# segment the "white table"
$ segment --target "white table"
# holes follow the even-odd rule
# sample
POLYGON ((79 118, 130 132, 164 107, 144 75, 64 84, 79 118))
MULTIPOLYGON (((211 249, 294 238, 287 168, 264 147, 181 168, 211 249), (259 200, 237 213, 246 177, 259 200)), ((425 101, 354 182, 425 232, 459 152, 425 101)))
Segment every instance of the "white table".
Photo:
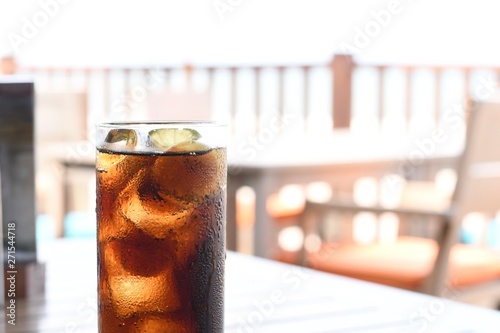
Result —
MULTIPOLYGON (((498 333, 500 325, 500 312, 457 303, 451 300, 437 298, 283 264, 262 259, 229 252, 226 268, 225 333, 252 332, 256 333, 277 332, 300 333, 355 332, 412 333, 420 332, 433 333, 498 333)), ((60 240, 39 245, 40 257, 47 261, 47 288, 46 295, 16 302, 16 326, 6 324, 6 316, 2 312, 0 319, 0 332, 25 333, 61 333, 66 332, 97 333, 96 264, 96 248, 94 240, 60 240)))
POLYGON ((376 137, 370 138, 350 136, 345 133, 340 133, 326 139, 315 139, 291 138, 281 140, 251 154, 244 155, 240 152, 250 151, 247 146, 241 146, 246 149, 230 149, 229 154, 227 216, 228 248, 237 249, 236 238, 236 191, 242 186, 249 186, 255 190, 254 254, 261 257, 270 258, 276 244, 277 226, 266 210, 266 200, 272 194, 277 192, 281 186, 288 184, 306 184, 317 181, 327 182, 337 191, 352 191, 352 185, 358 178, 370 176, 380 179, 390 173, 411 179, 419 179, 428 178, 441 168, 455 167, 461 148, 461 141, 448 140, 447 144, 436 145, 432 153, 424 154, 414 145, 412 140, 419 142, 425 139, 425 135, 417 136, 418 139, 406 138, 397 140, 389 137, 376 137), (413 160, 413 156, 422 156, 421 160, 413 160))

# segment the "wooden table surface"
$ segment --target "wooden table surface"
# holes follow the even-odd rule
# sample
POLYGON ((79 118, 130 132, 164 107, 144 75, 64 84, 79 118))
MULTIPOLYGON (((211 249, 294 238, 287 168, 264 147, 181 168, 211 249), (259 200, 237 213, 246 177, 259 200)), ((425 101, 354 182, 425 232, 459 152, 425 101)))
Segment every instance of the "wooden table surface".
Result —
MULTIPOLYGON (((259 258, 229 252, 226 267, 225 333, 281 332, 302 333, 365 332, 408 333, 418 332, 455 333, 498 333, 500 329, 500 312, 461 304, 447 299, 440 299, 347 278, 274 262, 259 258)), ((0 332, 25 333, 77 333, 97 332, 96 265, 96 248, 94 240, 61 240, 39 244, 39 258, 47 263, 47 280, 45 296, 17 301, 15 326, 8 324, 3 307, 0 322, 0 332)))

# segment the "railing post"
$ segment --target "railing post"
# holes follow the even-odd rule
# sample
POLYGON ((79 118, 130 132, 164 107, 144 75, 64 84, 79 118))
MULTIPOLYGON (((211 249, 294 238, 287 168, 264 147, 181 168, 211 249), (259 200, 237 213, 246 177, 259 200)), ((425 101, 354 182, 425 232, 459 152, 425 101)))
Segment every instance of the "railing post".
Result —
POLYGON ((333 100, 332 105, 333 109, 332 111, 333 127, 337 129, 340 128, 350 128, 351 112, 352 82, 352 73, 355 65, 352 56, 348 54, 336 54, 333 58, 331 64, 333 83, 333 100))

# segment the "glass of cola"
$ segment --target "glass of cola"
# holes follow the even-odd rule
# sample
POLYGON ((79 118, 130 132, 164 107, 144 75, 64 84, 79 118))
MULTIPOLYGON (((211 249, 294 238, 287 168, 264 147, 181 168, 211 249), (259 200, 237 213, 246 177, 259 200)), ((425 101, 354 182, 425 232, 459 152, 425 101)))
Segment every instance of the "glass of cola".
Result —
POLYGON ((225 257, 225 213, 227 169, 226 162, 226 125, 210 122, 117 122, 98 124, 97 129, 97 212, 99 333, 136 332, 223 332, 224 267, 225 257))

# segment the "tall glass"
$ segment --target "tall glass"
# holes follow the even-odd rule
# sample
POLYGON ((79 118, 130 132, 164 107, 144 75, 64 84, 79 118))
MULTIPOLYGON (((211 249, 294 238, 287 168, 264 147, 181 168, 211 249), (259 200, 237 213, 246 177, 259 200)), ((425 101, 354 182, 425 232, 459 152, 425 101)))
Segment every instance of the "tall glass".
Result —
POLYGON ((101 123, 97 129, 97 217, 98 259, 99 333, 126 332, 156 333, 163 332, 223 332, 223 302, 225 246, 226 136, 226 127, 217 123, 205 122, 141 123, 101 123))

